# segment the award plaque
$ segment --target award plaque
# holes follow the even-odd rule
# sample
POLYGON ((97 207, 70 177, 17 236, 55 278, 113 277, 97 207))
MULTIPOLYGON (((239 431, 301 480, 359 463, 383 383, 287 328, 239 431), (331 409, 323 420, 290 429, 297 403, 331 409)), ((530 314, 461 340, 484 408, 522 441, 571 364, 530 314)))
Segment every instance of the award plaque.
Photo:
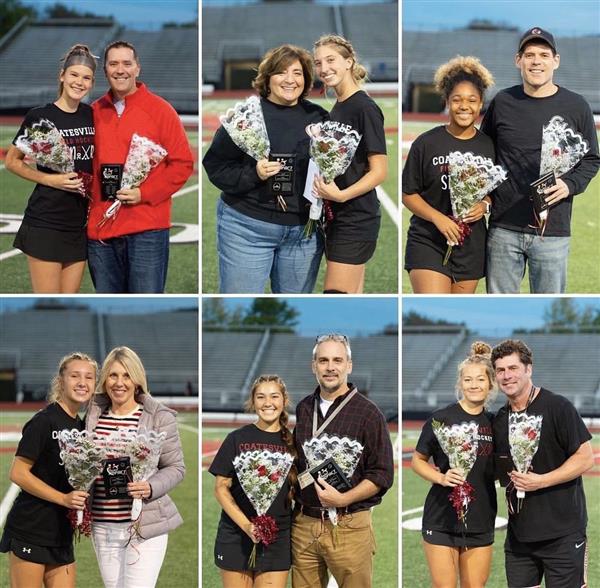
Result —
POLYGON ((284 197, 293 196, 296 168, 295 154, 275 154, 273 153, 269 155, 269 161, 276 161, 282 164, 281 170, 276 174, 268 179, 268 186, 270 193, 273 197, 284 197))
POLYGON ((546 195, 543 190, 556 185, 556 180, 555 173, 552 171, 545 174, 535 181, 530 184, 531 188, 531 197, 536 214, 539 218, 541 212, 548 209, 551 206, 545 201, 546 195))
POLYGON ((352 487, 346 476, 344 474, 333 458, 329 458, 317 466, 311 469, 310 472, 316 483, 317 478, 321 478, 340 492, 344 492, 348 490, 352 487))
POLYGON ((495 477, 498 479, 501 486, 505 487, 509 484, 510 480, 509 476, 509 472, 515 469, 510 455, 502 454, 494 454, 494 461, 495 477))
POLYGON ((129 457, 113 458, 105 460, 102 474, 103 476, 106 496, 110 498, 116 498, 129 497, 127 490, 127 484, 133 480, 130 461, 129 457))
POLYGON ((101 189, 101 197, 103 201, 116 199, 116 194, 120 187, 123 168, 123 164, 102 164, 100 169, 101 189))

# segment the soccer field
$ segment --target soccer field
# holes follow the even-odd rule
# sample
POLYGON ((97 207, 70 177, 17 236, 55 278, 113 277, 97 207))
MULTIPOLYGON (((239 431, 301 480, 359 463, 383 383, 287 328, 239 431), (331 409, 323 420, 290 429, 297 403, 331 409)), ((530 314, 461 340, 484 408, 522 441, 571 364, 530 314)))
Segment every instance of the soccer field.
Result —
MULTIPOLYGON (((172 221, 169 265, 166 288, 166 293, 198 293, 198 177, 196 169, 184 186, 174 197, 172 203, 172 221)), ((33 184, 14 175, 5 169, 2 161, 0 162, 0 282, 2 291, 6 293, 31 293, 31 288, 26 257, 20 252, 12 256, 10 252, 19 252, 12 247, 13 239, 33 188, 33 184), (14 219, 5 215, 18 215, 18 222, 14 223, 14 219)), ((18 126, 0 125, 0 151, 7 150, 18 129, 18 126)), ((87 267, 79 293, 95 293, 87 267)), ((187 130, 187 135, 193 152, 198 153, 198 131, 187 130)))
MULTIPOLYGON (((596 175, 584 193, 576 196, 574 200, 571 224, 571 235, 567 282, 567 293, 596 293, 600 291, 600 265, 598 261, 598 254, 600 247, 600 175, 596 175)), ((402 153, 403 164, 408 153, 410 142, 423 132, 441 123, 425 123, 421 121, 403 121, 402 128, 402 153)), ((411 212, 402 207, 402 244, 405 245, 411 212)), ((408 273, 402 269, 402 293, 412 293, 408 273)), ((521 286, 521 293, 529 293, 528 275, 526 273, 521 286)), ((480 281, 476 293, 485 293, 485 279, 480 281)), ((401 259, 402 268, 404 263, 401 259)))
MULTIPOLYGON (((591 588, 600 584, 600 561, 593 554, 597 553, 600 542, 600 466, 597 458, 596 464, 589 474, 584 476, 584 485, 589 519, 587 528, 589 551, 588 584, 591 588)), ((429 585, 430 578, 423 551, 420 531, 402 529, 402 586, 408 587, 429 585)), ((403 467, 402 500, 402 521, 421 516, 423 506, 430 484, 418 476, 408 467, 403 467), (420 512, 413 511, 421 508, 420 512)), ((496 530, 491 573, 486 588, 506 588, 503 547, 506 530, 496 530)), ((408 430, 404 429, 402 439, 404 457, 409 461, 421 431, 416 429, 408 430)), ((497 492, 498 506, 498 516, 508 518, 503 488, 498 488, 497 492)), ((600 451, 600 434, 595 433, 592 442, 594 451, 597 456, 600 451)))
MULTIPOLYGON (((382 221, 375 256, 367 263, 364 293, 398 293, 398 228, 399 214, 395 213, 390 214, 383 206, 381 210, 382 221)), ((203 276, 202 292, 207 293, 216 293, 218 288, 218 270, 216 246, 216 207, 220 192, 209 181, 203 171, 202 188, 202 227, 203 231, 202 242, 202 271, 203 276)), ((398 171, 397 167, 398 155, 398 103, 396 98, 374 98, 384 113, 388 154, 388 176, 382 187, 397 212, 398 204, 398 171)), ((218 116, 234 105, 237 100, 217 100, 204 98, 203 103, 203 121, 202 154, 208 147, 218 123, 218 116)), ((323 258, 315 292, 322 292, 325 264, 323 258)), ((333 107, 333 100, 314 100, 329 111, 333 107)))
MULTIPOLYGON (((184 521, 183 525, 170 533, 168 547, 157 585, 158 588, 193 588, 198 586, 198 414, 194 413, 179 413, 178 421, 186 468, 186 474, 183 480, 169 495, 174 501, 184 521)), ((80 542, 75 544, 77 568, 77 586, 100 587, 102 583, 90 538, 82 537, 80 542)), ((10 485, 8 473, 17 444, 15 440, 7 441, 3 439, 0 442, 0 494, 4 498, 10 485)), ((0 433, 20 429, 32 415, 25 413, 3 413, 0 417, 0 433)), ((0 588, 8 588, 8 556, 2 553, 0 557, 0 588)))
MULTIPOLYGON (((202 463, 202 585, 208 587, 216 587, 220 585, 219 574, 214 562, 213 548, 220 514, 220 507, 213 496, 214 477, 206 470, 212 461, 217 447, 231 429, 217 429, 204 427, 202 437, 203 442, 202 463)), ((377 546, 377 550, 374 560, 374 575, 373 586, 379 588, 396 588, 398 584, 398 529, 397 525, 398 517, 398 491, 397 478, 395 477, 394 485, 385 495, 381 504, 373 509, 373 524, 377 546)), ((396 435, 392 433, 392 443, 396 443, 396 435)), ((288 587, 292 585, 288 580, 288 587)))

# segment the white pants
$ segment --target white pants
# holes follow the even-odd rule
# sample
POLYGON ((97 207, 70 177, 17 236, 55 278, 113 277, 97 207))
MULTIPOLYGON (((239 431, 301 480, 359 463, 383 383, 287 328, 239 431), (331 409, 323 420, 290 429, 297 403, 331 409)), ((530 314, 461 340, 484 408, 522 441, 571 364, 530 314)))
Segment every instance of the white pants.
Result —
POLYGON ((94 523, 92 527, 92 539, 102 578, 105 588, 153 588, 156 584, 166 552, 168 539, 168 533, 150 539, 144 540, 134 536, 130 541, 130 531, 131 523, 94 523))

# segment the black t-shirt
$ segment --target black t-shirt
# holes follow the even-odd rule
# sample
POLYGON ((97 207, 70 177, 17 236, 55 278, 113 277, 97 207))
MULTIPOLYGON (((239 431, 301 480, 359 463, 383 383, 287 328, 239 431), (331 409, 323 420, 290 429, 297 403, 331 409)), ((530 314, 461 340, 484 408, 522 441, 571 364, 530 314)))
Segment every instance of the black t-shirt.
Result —
MULTIPOLYGON (((494 162, 495 157, 493 144, 489 137, 478 131, 471 139, 461 140, 450 134, 444 126, 439 126, 420 135, 412 144, 402 173, 402 190, 404 194, 418 194, 431 206, 445 215, 452 215, 452 210, 449 187, 447 157, 450 152, 457 151, 464 153, 470 152, 490 159, 494 162)), ((413 214, 411 218, 408 233, 408 241, 432 245, 441 252, 446 252, 447 246, 446 239, 434 224, 413 214)), ((450 263, 471 251, 484 251, 486 234, 485 219, 470 224, 472 232, 462 246, 455 248, 450 259, 450 263)))
POLYGON ((286 196, 287 211, 283 211, 268 188, 268 182, 260 179, 256 172, 256 161, 237 147, 225 129, 221 126, 217 131, 212 142, 203 159, 203 165, 211 182, 222 191, 221 196, 226 203, 242 213, 256 219, 281 225, 298 225, 307 223, 310 203, 303 195, 308 167, 310 138, 306 132, 306 125, 324 121, 329 116, 323 108, 307 100, 301 100, 295 106, 283 106, 261 98, 261 104, 270 144, 270 154, 296 154, 296 170, 293 196, 286 196))
MULTIPOLYGON (((260 430, 255 424, 249 424, 228 434, 209 468, 209 472, 215 476, 219 475, 232 479, 231 494, 236 503, 249 519, 258 515, 247 497, 237 477, 233 462, 235 457, 246 452, 256 452, 287 453, 288 450, 280 432, 267 432, 260 430)), ((275 519, 279 529, 286 530, 290 528, 291 522, 291 506, 286 505, 289 485, 286 478, 277 496, 266 513, 275 519)), ((240 529, 226 513, 222 510, 218 533, 221 540, 225 540, 228 534, 239 535, 240 529)))
MULTIPOLYGON (((25 128, 29 127, 43 119, 51 120, 61 133, 71 152, 74 162, 75 171, 92 174, 92 160, 94 152, 94 126, 91 106, 81 103, 74 113, 65 112, 52 103, 44 106, 31 109, 27 114, 13 142, 14 145, 17 138, 24 133, 25 128)), ((28 202, 23 222, 31 226, 66 231, 82 230, 86 225, 88 200, 78 193, 58 190, 37 183, 28 202)), ((58 173, 45 167, 37 166, 38 171, 51 174, 58 173)))
MULTIPOLYGON (((433 419, 448 426, 474 422, 478 425, 478 441, 477 458, 473 467, 467 476, 467 481, 473 486, 475 498, 469 504, 466 519, 466 533, 483 533, 493 531, 497 505, 494 481, 492 428, 492 415, 485 410, 478 415, 470 415, 457 403, 435 412, 425 423, 416 447, 419 453, 432 457, 435 464, 443 474, 450 468, 448 458, 442 450, 432 428, 433 419)), ((457 514, 449 500, 452 488, 437 484, 433 484, 426 498, 423 517, 423 529, 427 529, 453 533, 465 532, 465 527, 458 519, 457 514)))
MULTIPOLYGON (((15 455, 34 461, 30 472, 50 486, 65 494, 72 491, 65 469, 61 464, 58 434, 61 430, 83 429, 83 422, 79 417, 73 418, 65 412, 59 404, 53 403, 33 416, 24 426, 21 439, 15 455)), ((6 529, 14 539, 27 541, 40 546, 61 546, 70 545, 72 538, 72 531, 67 516, 68 509, 34 496, 22 490, 17 497, 7 518, 6 529)))
MULTIPOLYGON (((359 133, 362 137, 354 156, 346 172, 334 181, 341 190, 359 181, 368 172, 368 155, 373 154, 387 154, 384 127, 384 116, 378 105, 363 91, 358 91, 342 102, 336 102, 329 115, 331 121, 342 123, 359 133)), ((375 188, 365 194, 342 203, 332 202, 334 221, 329 225, 327 236, 330 240, 357 241, 376 241, 380 223, 380 208, 375 188)))
MULTIPOLYGON (((580 476, 571 481, 532 492, 527 492, 519 513, 509 516, 509 528, 520 542, 541 541, 565 536, 575 532, 584 531, 587 523, 587 512, 582 477, 580 476)), ((543 416, 539 446, 532 462, 532 471, 538 474, 544 474, 559 467, 578 450, 581 445, 591 439, 591 435, 573 405, 565 398, 543 388, 527 409, 527 414, 543 416)), ((495 452, 500 455, 511 456, 508 441, 508 420, 509 408, 505 405, 497 414, 494 420, 494 432, 495 452)), ((516 492, 512 497, 513 504, 516 500, 516 492)))
POLYGON ((490 104, 482 122, 481 130, 492 138, 496 148, 497 162, 508 171, 508 179, 494 191, 490 225, 527 233, 535 233, 535 222, 530 195, 530 183, 539 178, 543 127, 556 115, 561 116, 571 129, 581 134, 588 143, 590 150, 575 167, 561 177, 569 188, 569 196, 550 209, 544 235, 550 236, 569 236, 573 196, 583 192, 600 167, 597 135, 591 109, 583 97, 562 87, 552 96, 537 98, 530 97, 523 91, 523 86, 519 85, 498 92, 490 104))

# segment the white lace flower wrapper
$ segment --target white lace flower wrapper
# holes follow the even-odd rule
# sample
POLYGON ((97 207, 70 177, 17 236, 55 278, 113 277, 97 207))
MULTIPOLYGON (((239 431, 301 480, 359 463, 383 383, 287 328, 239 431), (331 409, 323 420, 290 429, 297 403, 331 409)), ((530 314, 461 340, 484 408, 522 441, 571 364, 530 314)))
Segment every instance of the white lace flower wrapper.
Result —
POLYGON ((553 170, 557 177, 563 175, 574 167, 590 149, 588 143, 581 134, 574 131, 561 116, 554 116, 543 128, 540 167, 540 177, 553 170))
MULTIPOLYGON (((310 469, 315 468, 329 458, 332 458, 340 468, 348 480, 350 480, 358 464, 363 451, 365 447, 358 441, 346 437, 330 436, 325 434, 318 437, 314 437, 303 443, 303 450, 310 469)), ((331 506, 328 510, 330 519, 335 526, 337 523, 337 509, 331 506)))
POLYGON ((259 97, 251 96, 246 101, 237 103, 224 114, 219 117, 221 124, 236 145, 248 155, 258 161, 268 157, 270 150, 270 145, 259 97))
POLYGON ((18 136, 15 142, 15 146, 21 151, 30 157, 39 165, 60 173, 74 172, 74 161, 70 150, 60 132, 53 122, 47 119, 41 119, 30 127, 25 128, 24 133, 18 136))
POLYGON ((477 423, 473 422, 457 424, 450 426, 445 425, 433 419, 432 424, 432 429, 444 454, 448 457, 450 468, 460 470, 466 479, 473 466, 477 458, 478 444, 478 435, 479 429, 477 423))
MULTIPOLYGON (((147 431, 139 432, 132 430, 119 430, 110 433, 99 441, 103 449, 105 458, 129 457, 133 481, 137 482, 146 480, 157 471, 163 443, 166 437, 166 432, 147 431)), ((131 518, 136 521, 142 511, 142 499, 134 498, 132 505, 131 518)))
MULTIPOLYGON (((540 440, 541 430, 543 419, 543 415, 529 415, 526 413, 521 413, 511 412, 508 417, 508 438, 511 456, 515 467, 519 473, 527 473, 531 466, 532 461, 538 449, 540 440)), ((526 492, 519 490, 517 492, 517 498, 524 498, 526 492)))
POLYGON ((242 453, 234 458, 233 465, 240 484, 245 494, 259 516, 266 514, 282 487, 293 463, 293 456, 288 453, 261 451, 254 450, 242 453))
MULTIPOLYGON (((59 431, 58 440, 60 451, 60 457, 67 473, 69 482, 75 490, 84 491, 89 490, 97 476, 102 473, 104 456, 102 449, 98 446, 92 433, 75 429, 59 431)), ((77 510, 77 525, 81 524, 83 517, 83 511, 77 510)))
POLYGON ((507 176, 506 172, 500 165, 495 165, 491 159, 468 152, 464 153, 456 151, 448 153, 448 162, 449 188, 453 215, 459 219, 465 216, 472 206, 481 200, 503 182, 507 176))

